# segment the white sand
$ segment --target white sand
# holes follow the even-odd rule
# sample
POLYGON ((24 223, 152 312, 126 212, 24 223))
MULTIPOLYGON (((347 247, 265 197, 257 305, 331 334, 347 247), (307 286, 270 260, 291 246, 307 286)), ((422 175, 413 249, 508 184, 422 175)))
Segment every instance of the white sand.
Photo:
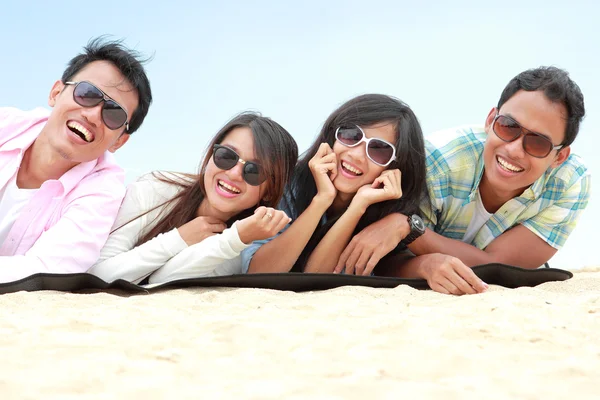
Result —
POLYGON ((494 286, 484 295, 453 297, 402 286, 395 289, 343 288, 321 292, 301 293, 246 289, 199 289, 171 290, 149 295, 126 296, 123 292, 76 294, 53 292, 18 293, 0 296, 1 321, 0 326, 0 399, 85 399, 108 398, 139 399, 183 398, 328 399, 466 399, 591 399, 600 397, 600 272, 581 272, 569 281, 513 290, 494 286))

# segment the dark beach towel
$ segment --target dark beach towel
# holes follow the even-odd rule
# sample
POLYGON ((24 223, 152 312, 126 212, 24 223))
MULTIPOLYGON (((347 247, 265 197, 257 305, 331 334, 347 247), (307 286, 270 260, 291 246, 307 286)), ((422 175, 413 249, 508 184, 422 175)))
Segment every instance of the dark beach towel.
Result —
MULTIPOLYGON (((392 288, 403 284, 418 289, 430 289, 425 279, 414 279, 334 274, 286 273, 249 274, 215 277, 197 278, 174 281, 155 286, 150 289, 121 280, 108 283, 95 276, 83 273, 75 274, 58 274, 40 273, 18 281, 0 284, 0 294, 22 291, 54 290, 71 292, 92 289, 104 290, 109 289, 117 289, 132 292, 152 292, 167 288, 198 287, 225 287, 258 288, 293 291, 298 292, 330 289, 345 286, 363 286, 377 288, 392 288)), ((547 268, 531 270, 495 263, 473 267, 473 271, 486 283, 503 286, 508 288, 529 287, 552 281, 563 281, 569 279, 573 276, 571 272, 553 268, 547 268)))

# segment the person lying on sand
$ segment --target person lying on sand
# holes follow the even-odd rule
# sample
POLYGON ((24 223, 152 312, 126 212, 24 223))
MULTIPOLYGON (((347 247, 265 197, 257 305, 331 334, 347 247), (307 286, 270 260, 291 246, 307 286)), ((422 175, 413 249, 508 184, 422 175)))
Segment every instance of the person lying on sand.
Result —
POLYGON ((339 259, 338 267, 359 264, 367 259, 378 263, 381 253, 393 248, 402 240, 417 257, 396 257, 387 261, 378 274, 426 278, 431 288, 439 292, 457 294, 483 292, 487 286, 471 271, 470 266, 495 262, 527 268, 536 268, 547 262, 565 243, 588 203, 591 177, 581 158, 571 153, 570 146, 575 139, 585 112, 583 95, 566 71, 553 67, 541 67, 522 72, 510 81, 501 95, 497 106, 491 109, 483 127, 467 126, 439 132, 427 137, 427 181, 431 202, 424 201, 421 206, 425 224, 414 224, 407 215, 397 212, 366 228, 355 237, 339 259))
POLYGON ((51 112, 41 108, 30 111, 22 111, 15 108, 0 108, 0 282, 10 282, 38 273, 66 273, 85 272, 97 259, 101 249, 108 236, 125 192, 124 174, 110 153, 114 152, 126 143, 130 135, 140 127, 152 101, 150 85, 138 54, 126 48, 119 42, 110 42, 99 38, 88 43, 83 52, 72 59, 60 79, 52 86, 48 100, 51 112))
POLYGON ((176 173, 154 172, 129 185, 113 231, 101 252, 100 259, 88 272, 109 282, 122 278, 133 283, 158 284, 179 279, 238 274, 242 272, 240 252, 249 246, 253 241, 273 236, 290 221, 286 214, 273 208, 280 200, 298 157, 297 144, 289 133, 273 120, 254 113, 242 113, 231 120, 217 133, 210 144, 199 173, 195 175, 176 173))
MULTIPOLYGON (((332 273, 342 251, 354 234, 366 226, 389 214, 402 212, 411 215, 418 212, 421 197, 426 195, 424 138, 416 116, 406 104, 389 96, 377 94, 367 94, 352 99, 343 104, 328 117, 317 139, 301 158, 295 169, 293 177, 280 206, 292 219, 293 223, 274 238, 257 242, 242 252, 244 270, 250 273, 290 271, 332 273)), ((369 274, 374 266, 364 262, 347 269, 345 273, 369 274)))

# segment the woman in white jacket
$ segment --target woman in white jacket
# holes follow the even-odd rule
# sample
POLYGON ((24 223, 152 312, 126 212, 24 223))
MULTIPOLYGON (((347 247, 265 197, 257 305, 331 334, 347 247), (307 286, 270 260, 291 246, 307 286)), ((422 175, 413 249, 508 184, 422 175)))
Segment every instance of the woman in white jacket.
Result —
POLYGON ((256 113, 243 113, 228 122, 216 135, 210 144, 198 175, 158 172, 148 174, 130 185, 116 220, 113 230, 101 252, 100 259, 88 272, 108 282, 121 279, 140 284, 157 284, 180 279, 242 273, 240 253, 255 240, 266 239, 276 234, 291 220, 285 213, 274 209, 280 200, 298 157, 297 145, 289 133, 277 123, 256 113))

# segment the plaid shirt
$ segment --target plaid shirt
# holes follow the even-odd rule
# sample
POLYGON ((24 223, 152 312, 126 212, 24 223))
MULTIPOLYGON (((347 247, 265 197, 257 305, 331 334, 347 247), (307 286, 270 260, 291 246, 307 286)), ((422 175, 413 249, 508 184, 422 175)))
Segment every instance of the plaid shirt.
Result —
MULTIPOLYGON (((465 126, 457 128, 441 131, 427 137, 426 145, 428 190, 431 198, 431 205, 423 203, 421 209, 427 227, 446 237, 459 240, 463 239, 474 212, 479 184, 484 170, 483 150, 486 137, 485 129, 480 126, 465 126)), ((547 170, 543 175, 519 196, 505 203, 479 230, 470 244, 482 249, 486 248, 493 240, 512 227, 522 224, 553 247, 559 249, 563 246, 588 203, 591 189, 591 175, 580 158, 572 153, 567 160, 557 168, 547 170)))

